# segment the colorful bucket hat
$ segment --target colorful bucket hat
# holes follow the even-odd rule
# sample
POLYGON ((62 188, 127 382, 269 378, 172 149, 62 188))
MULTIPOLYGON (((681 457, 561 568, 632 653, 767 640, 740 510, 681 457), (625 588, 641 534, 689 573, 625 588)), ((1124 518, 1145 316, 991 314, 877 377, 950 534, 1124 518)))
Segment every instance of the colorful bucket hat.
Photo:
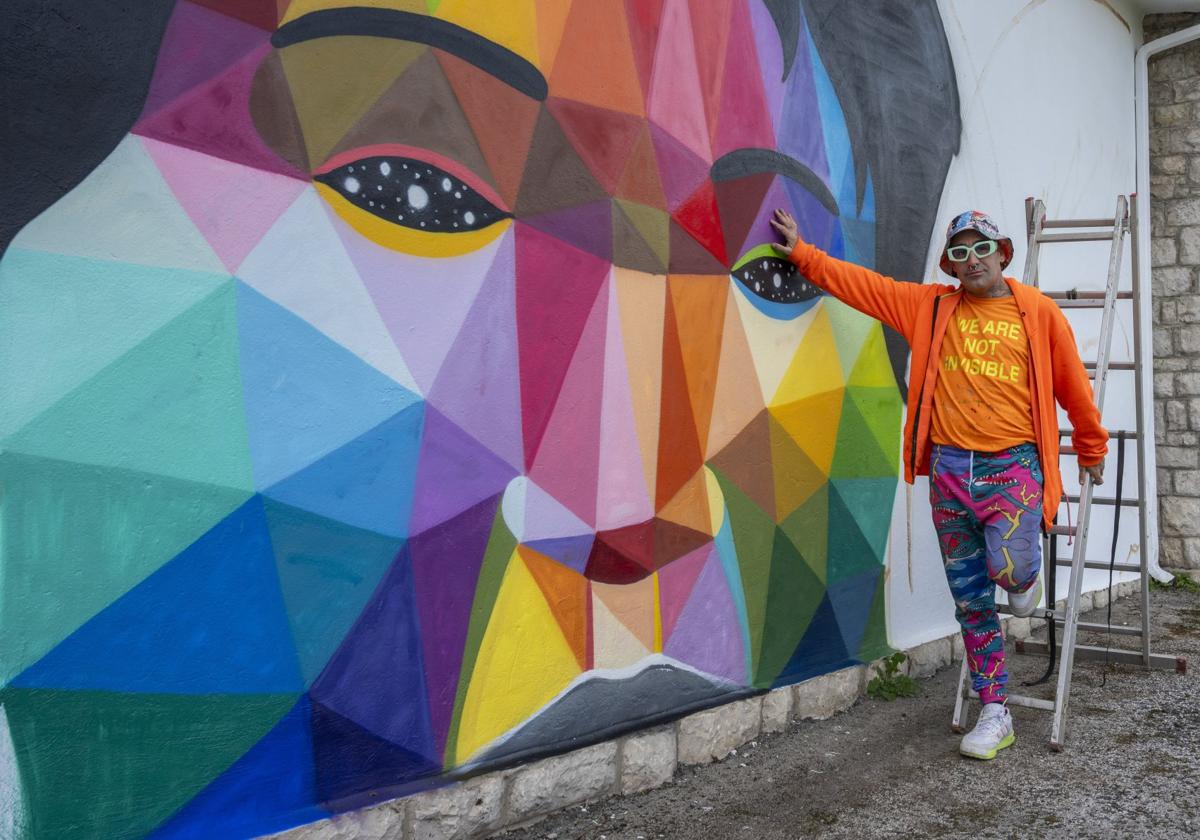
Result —
POLYGON ((1011 239, 1001 234, 997 225, 987 214, 974 210, 968 210, 954 217, 948 226, 944 246, 939 265, 943 272, 954 277, 946 251, 953 237, 965 230, 975 230, 988 239, 996 241, 1000 247, 1002 258, 1001 268, 1007 267, 1013 258, 1013 245, 1011 239))

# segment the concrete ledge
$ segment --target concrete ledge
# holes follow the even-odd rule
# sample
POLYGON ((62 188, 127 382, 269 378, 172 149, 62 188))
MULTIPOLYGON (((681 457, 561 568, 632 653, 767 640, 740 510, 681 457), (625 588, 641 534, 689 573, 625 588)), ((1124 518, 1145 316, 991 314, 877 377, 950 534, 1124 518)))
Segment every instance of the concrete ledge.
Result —
MULTIPOLYGON (((510 769, 494 772, 403 799, 394 800, 273 835, 282 840, 454 840, 487 836, 500 830, 534 822, 554 811, 619 794, 634 794, 669 784, 679 765, 705 764, 722 759, 738 748, 766 733, 784 732, 795 719, 824 720, 850 708, 865 692, 868 681, 883 669, 881 659, 696 713, 671 724, 510 769)), ((962 637, 957 633, 910 648, 901 672, 923 679, 963 659, 962 637)), ((1045 624, 1044 620, 1008 617, 1003 620, 1004 633, 1011 639, 1025 638, 1045 624)), ((1080 605, 1083 610, 1105 607, 1109 601, 1108 591, 1085 593, 1080 605)), ((1141 584, 1136 580, 1113 585, 1113 599, 1136 594, 1141 584)))

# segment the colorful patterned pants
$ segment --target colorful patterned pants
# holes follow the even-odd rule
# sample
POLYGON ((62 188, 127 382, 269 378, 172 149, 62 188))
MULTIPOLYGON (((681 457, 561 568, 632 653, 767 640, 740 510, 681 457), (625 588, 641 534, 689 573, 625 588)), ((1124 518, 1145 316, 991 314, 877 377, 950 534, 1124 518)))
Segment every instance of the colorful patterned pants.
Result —
POLYGON ((968 658, 973 684, 983 703, 1006 702, 1006 676, 1003 639, 995 606, 994 583, 1011 592, 1024 592, 1035 584, 1041 563, 1040 540, 1043 477, 1035 445, 1027 443, 996 453, 982 453, 934 444, 931 463, 930 492, 933 519, 968 658))

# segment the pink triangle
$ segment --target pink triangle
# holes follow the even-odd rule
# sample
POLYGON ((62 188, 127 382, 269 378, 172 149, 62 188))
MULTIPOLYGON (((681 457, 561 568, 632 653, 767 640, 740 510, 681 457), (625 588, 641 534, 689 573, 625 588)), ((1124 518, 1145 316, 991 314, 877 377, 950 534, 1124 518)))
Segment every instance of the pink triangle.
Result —
POLYGON ((650 130, 661 181, 669 210, 673 211, 684 201, 693 194, 695 190, 709 174, 710 164, 691 152, 656 124, 650 122, 650 130))
POLYGON ((610 530, 645 521, 655 514, 647 487, 633 406, 625 349, 623 345, 617 283, 610 283, 603 381, 596 521, 597 529, 610 530))
POLYGON ((665 642, 669 642, 679 618, 687 604, 696 582, 707 563, 716 550, 714 544, 709 543, 681 557, 659 570, 659 594, 662 619, 662 635, 665 642))
POLYGON ((754 38, 745 4, 737 3, 734 7, 729 34, 728 49, 739 53, 728 57, 724 67, 725 78, 722 86, 720 114, 717 119, 713 145, 714 159, 735 150, 745 148, 773 148, 775 144, 772 128, 772 121, 764 95, 762 78, 758 71, 759 63, 754 55, 744 55, 743 51, 754 50, 754 38))
POLYGON ((351 228, 331 209, 326 210, 348 254, 421 392, 430 393, 449 352, 467 317, 493 264, 513 234, 511 230, 476 251, 454 258, 432 258, 413 256, 378 245, 351 228))
POLYGON ((565 538, 585 536, 590 539, 593 532, 592 528, 568 509, 556 498, 538 485, 535 481, 527 479, 525 491, 524 526, 521 542, 527 544, 548 540, 557 540, 565 538))
POLYGON ((740 684, 745 684, 747 677, 742 631, 736 606, 732 596, 717 552, 712 552, 692 591, 691 596, 675 623, 673 631, 664 646, 664 654, 707 673, 740 684))
POLYGON ((176 5, 166 29, 158 55, 154 76, 140 119, 148 117, 185 92, 220 74, 248 53, 268 42, 270 33, 184 0, 176 5))
POLYGON ((427 399, 445 415, 516 469, 523 470, 523 460, 515 312, 515 258, 512 236, 505 236, 494 261, 452 347, 447 354, 427 399))
POLYGON ((306 186, 303 181, 239 164, 154 140, 144 139, 143 143, 180 204, 228 270, 232 273, 306 186))
POLYGON ((687 0, 667 0, 661 23, 648 104, 648 118, 669 133, 690 150, 708 163, 712 162, 708 128, 695 51, 695 43, 687 0))
POLYGON ((267 147, 257 132, 250 114, 249 105, 252 83, 258 67, 271 48, 269 43, 254 50, 232 66, 222 75, 199 85, 138 123, 133 130, 138 135, 181 146, 258 169, 282 174, 308 181, 308 174, 300 172, 267 147))
MULTIPOLYGON (((581 333, 611 267, 610 262, 595 257, 522 223, 517 223, 516 231, 517 290, 516 301, 525 461, 527 466, 532 464, 552 413, 581 333)), ((591 519, 595 510, 589 509, 586 516, 591 519)))
POLYGON ((604 345, 607 330, 608 300, 607 288, 602 288, 582 331, 552 414, 529 473, 530 477, 556 499, 591 526, 595 527, 599 459, 601 397, 605 358, 604 345))

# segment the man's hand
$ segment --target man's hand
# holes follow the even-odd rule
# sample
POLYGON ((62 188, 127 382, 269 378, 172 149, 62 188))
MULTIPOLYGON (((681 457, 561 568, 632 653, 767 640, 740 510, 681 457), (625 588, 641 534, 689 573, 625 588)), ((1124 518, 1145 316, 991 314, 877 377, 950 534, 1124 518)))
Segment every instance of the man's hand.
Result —
POLYGON ((770 223, 783 238, 785 243, 772 243, 774 249, 780 256, 787 258, 791 253, 799 239, 798 228, 797 224, 793 217, 783 209, 777 209, 770 223))
POLYGON ((1104 462, 1102 461, 1096 464, 1088 466, 1079 465, 1079 482, 1082 486, 1085 479, 1085 475, 1090 475, 1095 486, 1103 485, 1103 476, 1104 462))

